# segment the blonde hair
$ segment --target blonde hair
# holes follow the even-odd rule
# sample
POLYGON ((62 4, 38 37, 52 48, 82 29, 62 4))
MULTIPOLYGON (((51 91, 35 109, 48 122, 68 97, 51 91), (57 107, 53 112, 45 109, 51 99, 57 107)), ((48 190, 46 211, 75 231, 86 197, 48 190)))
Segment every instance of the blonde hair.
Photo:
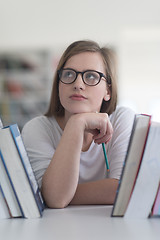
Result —
POLYGON ((104 62, 106 73, 105 73, 108 78, 109 83, 108 85, 110 93, 110 97, 111 96, 109 101, 105 101, 103 100, 101 107, 100 112, 105 112, 109 114, 109 115, 115 110, 117 103, 117 86, 116 81, 115 60, 113 50, 109 49, 110 48, 104 47, 100 48, 100 47, 96 42, 87 40, 81 40, 83 41, 78 41, 74 42, 70 45, 68 47, 62 55, 56 70, 53 82, 53 84, 51 96, 48 110, 45 115, 46 116, 50 117, 54 115, 54 116, 58 116, 60 117, 64 116, 64 109, 62 105, 61 104, 59 97, 59 79, 57 71, 63 68, 68 59, 77 54, 84 52, 96 52, 100 53, 104 62))

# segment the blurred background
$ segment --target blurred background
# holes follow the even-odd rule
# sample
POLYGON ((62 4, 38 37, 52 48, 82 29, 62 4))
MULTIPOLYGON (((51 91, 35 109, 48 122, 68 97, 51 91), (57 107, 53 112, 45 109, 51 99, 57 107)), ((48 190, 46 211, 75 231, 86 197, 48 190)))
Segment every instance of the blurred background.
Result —
POLYGON ((48 104, 53 76, 59 57, 68 45, 75 40, 88 39, 97 41, 101 46, 105 45, 112 48, 116 52, 118 65, 118 82, 119 96, 118 101, 119 105, 128 106, 138 113, 142 113, 151 114, 153 120, 160 121, 160 0, 83 0, 79 1, 75 0, 8 0, 4 1, 0 0, 0 117, 2 118, 4 125, 17 122, 20 128, 30 119, 35 116, 45 112, 48 104))

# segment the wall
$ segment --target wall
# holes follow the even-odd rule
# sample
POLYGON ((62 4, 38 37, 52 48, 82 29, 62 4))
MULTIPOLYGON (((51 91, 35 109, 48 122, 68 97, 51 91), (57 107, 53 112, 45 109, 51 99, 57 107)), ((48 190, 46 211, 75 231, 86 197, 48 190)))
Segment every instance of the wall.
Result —
POLYGON ((16 49, 45 48, 52 49, 61 53, 70 42, 80 39, 92 39, 97 41, 101 44, 106 44, 113 46, 117 51, 119 70, 119 103, 125 105, 132 107, 137 112, 152 113, 155 120, 160 120, 159 108, 160 102, 160 47, 160 4, 159 0, 109 0, 83 0, 79 1, 75 0, 11 0, 0 1, 0 51, 16 49))

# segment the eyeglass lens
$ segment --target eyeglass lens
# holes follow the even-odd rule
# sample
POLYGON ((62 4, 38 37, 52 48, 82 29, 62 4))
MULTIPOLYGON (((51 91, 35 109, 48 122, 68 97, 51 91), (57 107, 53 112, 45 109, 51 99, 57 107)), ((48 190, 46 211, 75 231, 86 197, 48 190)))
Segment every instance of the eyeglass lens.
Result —
POLYGON ((100 73, 99 73, 95 71, 90 70, 83 72, 77 72, 71 69, 62 69, 60 72, 59 76, 61 81, 64 83, 68 84, 73 83, 76 79, 79 73, 81 73, 83 81, 88 85, 94 86, 95 85, 99 83, 101 78, 101 77, 100 73))

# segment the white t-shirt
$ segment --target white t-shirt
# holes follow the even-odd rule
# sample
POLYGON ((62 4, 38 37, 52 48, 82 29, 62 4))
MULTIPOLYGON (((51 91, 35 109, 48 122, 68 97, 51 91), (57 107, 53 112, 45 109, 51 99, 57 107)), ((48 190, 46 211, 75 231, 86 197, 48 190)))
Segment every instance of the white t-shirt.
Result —
MULTIPOLYGON (((110 116, 110 120, 112 124, 113 128, 113 135, 111 140, 106 145, 107 156, 109 163, 110 171, 108 175, 106 168, 102 145, 98 145, 93 142, 87 152, 81 152, 80 161, 79 183, 101 179, 108 177, 111 178, 119 179, 121 174, 123 163, 124 162, 128 144, 131 132, 135 114, 132 110, 124 107, 118 107, 110 116)), ((62 135, 63 131, 58 124, 54 117, 39 116, 33 119, 27 123, 24 127, 22 131, 22 135, 25 146, 36 178, 38 182, 39 187, 41 187, 42 179, 43 175, 49 164, 53 156, 62 135)))

